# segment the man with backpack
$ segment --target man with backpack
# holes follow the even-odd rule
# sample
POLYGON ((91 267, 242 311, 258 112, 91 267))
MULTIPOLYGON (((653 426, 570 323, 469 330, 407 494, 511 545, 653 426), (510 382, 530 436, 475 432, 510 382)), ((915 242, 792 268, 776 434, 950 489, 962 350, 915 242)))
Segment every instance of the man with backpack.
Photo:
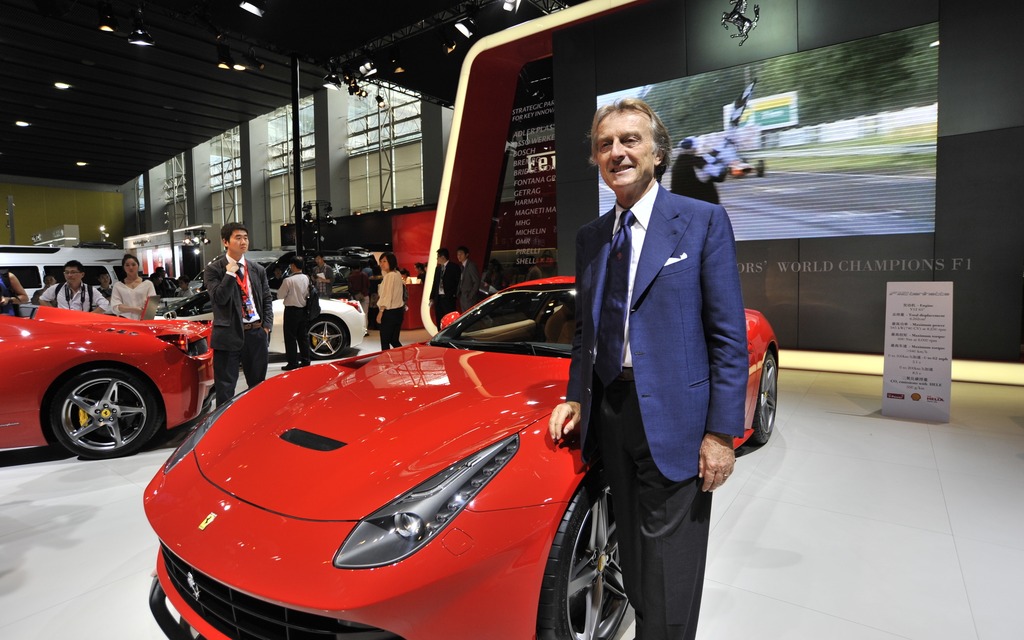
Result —
POLYGON ((83 281, 85 274, 84 267, 79 260, 70 260, 65 264, 63 273, 65 282, 46 290, 40 297, 40 305, 81 311, 101 313, 110 313, 110 303, 97 287, 85 285, 83 281))
MULTIPOLYGON (((311 289, 309 277, 303 273, 304 261, 302 257, 296 256, 289 261, 289 273, 282 281, 278 291, 278 297, 284 301, 284 325, 283 330, 287 363, 281 370, 288 371, 309 365, 311 358, 308 331, 309 319, 307 309, 307 304, 311 289)), ((315 288, 312 296, 318 300, 315 288)))

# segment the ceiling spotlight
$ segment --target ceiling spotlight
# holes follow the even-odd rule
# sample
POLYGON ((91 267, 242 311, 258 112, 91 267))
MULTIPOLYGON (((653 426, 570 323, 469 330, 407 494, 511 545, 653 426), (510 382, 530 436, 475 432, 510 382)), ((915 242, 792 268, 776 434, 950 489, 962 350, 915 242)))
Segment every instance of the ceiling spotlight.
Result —
POLYGON ((384 97, 378 94, 376 97, 376 101, 379 109, 383 109, 387 109, 389 105, 384 97))
POLYGON ((54 83, 54 87, 60 90, 67 90, 71 88, 73 86, 67 83, 58 81, 54 83))
POLYGON ((111 2, 101 2, 97 4, 98 24, 98 29, 102 31, 111 32, 116 32, 118 29, 118 23, 113 11, 111 2))
POLYGON ((520 4, 520 0, 503 0, 503 10, 510 12, 517 12, 520 4))
POLYGON ((377 73, 377 69, 373 61, 367 58, 360 64, 358 68, 358 72, 360 76, 365 78, 377 73))
POLYGON ((455 28, 466 38, 471 38, 476 27, 474 19, 470 17, 468 17, 455 24, 455 28))
POLYGON ((266 9, 266 3, 262 0, 242 0, 239 6, 244 10, 261 18, 264 14, 266 9))
POLYGON ((128 39, 130 44, 141 46, 151 46, 155 45, 155 41, 146 29, 143 17, 143 9, 141 4, 136 8, 133 23, 133 29, 128 39))
POLYGON ((88 164, 88 162, 82 161, 78 161, 77 163, 76 161, 76 166, 83 167, 87 166, 88 164))
POLYGON ((446 54, 450 54, 457 48, 457 43, 452 39, 443 33, 440 35, 442 43, 442 46, 446 53, 446 54))
POLYGON ((330 226, 335 226, 338 224, 336 218, 328 216, 327 219, 327 224, 330 226))
POLYGON ((231 69, 235 68, 235 63, 231 54, 229 46, 224 42, 219 42, 217 45, 217 51, 218 59, 217 66, 222 69, 231 69))
POLYGON ((328 89, 335 90, 340 90, 341 86, 341 80, 336 73, 332 71, 325 75, 323 79, 323 86, 328 89))
POLYGON ((337 73, 337 65, 336 60, 332 58, 327 65, 327 69, 328 73, 323 77, 323 86, 328 89, 335 90, 340 90, 342 82, 337 73))
POLYGON ((249 47, 248 51, 244 56, 249 68, 253 68, 263 72, 265 65, 257 56, 254 47, 249 47))
POLYGON ((19 120, 15 122, 16 126, 21 127, 27 127, 31 126, 31 123, 21 120, 19 120))

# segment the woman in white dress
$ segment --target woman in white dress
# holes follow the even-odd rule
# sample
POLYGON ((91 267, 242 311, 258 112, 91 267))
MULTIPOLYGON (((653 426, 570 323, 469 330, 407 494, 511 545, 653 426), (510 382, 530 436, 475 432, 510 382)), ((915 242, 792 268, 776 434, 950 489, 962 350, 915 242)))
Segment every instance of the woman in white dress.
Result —
POLYGON ((132 254, 126 254, 122 259, 122 266, 125 273, 124 280, 114 283, 111 299, 111 310, 117 315, 132 319, 140 319, 144 308, 150 296, 155 296, 156 292, 152 282, 139 276, 139 261, 132 254))

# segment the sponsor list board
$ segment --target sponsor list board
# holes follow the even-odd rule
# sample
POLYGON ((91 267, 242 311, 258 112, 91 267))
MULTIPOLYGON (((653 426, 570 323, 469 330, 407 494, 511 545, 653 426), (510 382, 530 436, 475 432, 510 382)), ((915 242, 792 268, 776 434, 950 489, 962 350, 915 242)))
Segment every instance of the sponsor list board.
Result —
POLYGON ((936 422, 949 422, 952 360, 952 317, 953 282, 890 282, 887 286, 882 411, 885 416, 936 422))

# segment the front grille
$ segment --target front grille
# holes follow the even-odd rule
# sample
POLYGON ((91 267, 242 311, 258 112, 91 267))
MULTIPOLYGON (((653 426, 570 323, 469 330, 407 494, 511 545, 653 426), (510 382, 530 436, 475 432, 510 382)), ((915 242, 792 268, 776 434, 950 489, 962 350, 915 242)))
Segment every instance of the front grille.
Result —
POLYGON ((233 640, 401 640, 399 636, 383 630, 356 623, 308 613, 276 605, 241 593, 197 571, 161 545, 161 551, 173 586, 180 596, 209 624, 233 640), (195 589, 200 594, 195 598, 195 589))

